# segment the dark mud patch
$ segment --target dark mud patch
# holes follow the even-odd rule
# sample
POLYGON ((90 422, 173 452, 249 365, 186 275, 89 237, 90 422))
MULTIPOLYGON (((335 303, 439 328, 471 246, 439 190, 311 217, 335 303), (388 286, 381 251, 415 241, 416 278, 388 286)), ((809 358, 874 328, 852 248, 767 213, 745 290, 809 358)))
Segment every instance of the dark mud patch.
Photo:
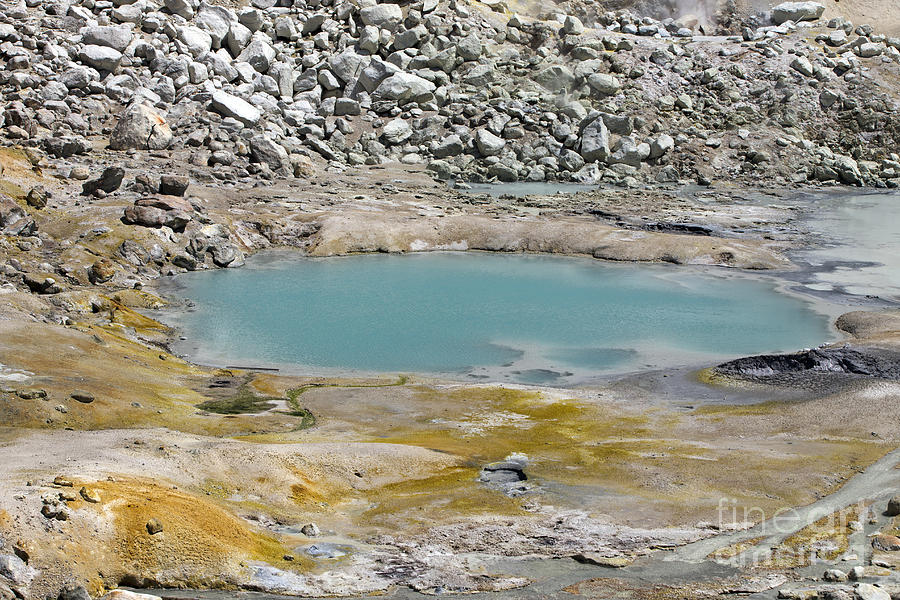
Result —
POLYGON ((715 367, 715 373, 725 376, 776 384, 792 384, 807 383, 814 379, 856 378, 873 378, 891 380, 900 380, 900 352, 890 350, 846 346, 839 348, 824 348, 809 350, 788 354, 777 354, 750 356, 723 363, 715 367))

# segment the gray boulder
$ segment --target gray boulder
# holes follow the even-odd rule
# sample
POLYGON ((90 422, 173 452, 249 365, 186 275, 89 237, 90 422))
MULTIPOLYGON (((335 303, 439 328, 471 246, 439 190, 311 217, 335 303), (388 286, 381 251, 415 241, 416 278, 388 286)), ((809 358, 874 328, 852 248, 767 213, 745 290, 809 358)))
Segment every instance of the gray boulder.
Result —
POLYGON ((224 7, 207 4, 206 2, 202 3, 194 21, 197 27, 209 33, 212 39, 214 48, 219 48, 229 31, 233 20, 233 13, 224 7))
POLYGON ((279 144, 275 142, 267 136, 263 135, 255 135, 250 141, 251 158, 254 162, 266 164, 274 171, 287 170, 290 166, 290 158, 286 150, 279 144))
POLYGON ((36 574, 35 570, 27 565, 22 559, 14 555, 0 555, 0 576, 4 577, 14 586, 18 588, 27 588, 33 580, 36 574))
POLYGON ((459 135, 452 134, 443 138, 434 144, 431 149, 432 155, 436 158, 447 158, 459 155, 464 151, 464 145, 459 135))
POLYGON ((421 77, 406 72, 398 71, 381 82, 373 93, 373 100, 388 100, 395 101, 400 104, 430 96, 436 89, 435 84, 421 77))
POLYGON ((3 195, 0 195, 0 233, 7 235, 15 235, 30 234, 34 228, 34 220, 29 217, 21 206, 13 200, 3 195))
POLYGON ((622 138, 618 146, 608 159, 608 162, 612 164, 624 164, 633 167, 640 167, 641 163, 649 158, 651 151, 650 145, 645 143, 638 143, 630 138, 622 138))
POLYGON ((594 73, 587 78, 587 82, 593 91, 602 96, 611 96, 617 94, 621 89, 621 83, 618 78, 612 75, 603 73, 594 73))
POLYGON ((473 34, 471 34, 459 40, 456 47, 457 55, 465 61, 472 61, 477 60, 481 57, 483 50, 482 44, 479 38, 473 34))
POLYGON ((141 198, 125 209, 122 219, 123 223, 155 228, 166 226, 177 232, 183 232, 187 224, 193 220, 194 210, 190 203, 183 198, 173 197, 160 195, 160 196, 141 198))
POLYGON ((213 94, 210 104, 210 108, 223 116, 235 118, 246 126, 253 126, 261 119, 261 113, 257 108, 240 98, 223 91, 218 91, 213 94))
POLYGON ((571 89, 574 85, 576 78, 572 71, 565 67, 560 65, 552 65, 542 70, 535 74, 534 80, 542 86, 551 91, 561 91, 571 89))
POLYGON ((398 72, 399 68, 392 64, 382 60, 378 57, 373 57, 369 65, 364 68, 360 74, 357 81, 358 85, 364 90, 369 93, 373 92, 383 80, 398 72))
POLYGON ((796 22, 810 20, 815 20, 821 17, 825 9, 824 5, 817 2, 806 1, 802 2, 786 2, 775 6, 772 10, 772 20, 777 26, 789 20, 796 22))
POLYGON ((106 46, 92 45, 89 44, 84 46, 78 53, 78 57, 81 62, 100 71, 110 72, 114 72, 118 67, 123 58, 123 54, 115 49, 106 46))
POLYGON ((335 75, 345 83, 349 83, 357 78, 370 61, 369 57, 358 54, 351 49, 348 49, 343 52, 332 55, 329 59, 328 63, 331 70, 335 75))
POLYGON ((212 37, 205 31, 197 27, 192 26, 178 27, 176 39, 184 45, 185 49, 192 57, 197 58, 210 51, 212 47, 212 37))
POLYGON ((795 70, 805 76, 810 77, 814 74, 813 66, 807 58, 801 56, 797 56, 790 64, 791 68, 795 70))
POLYGON ((59 77, 59 81, 69 89, 84 89, 93 81, 99 80, 99 73, 94 69, 87 67, 78 66, 64 71, 59 77))
POLYGON ((579 35, 584 34, 585 28, 581 20, 574 16, 570 15, 566 17, 566 18, 563 24, 562 30, 564 34, 575 35, 579 35))
POLYGON ((382 133, 382 137, 386 143, 393 145, 397 145, 402 143, 409 139, 412 135, 412 129, 407 121, 398 118, 390 121, 384 126, 382 133))
POLYGON ((102 46, 112 48, 122 53, 133 39, 133 34, 131 28, 126 26, 97 26, 95 27, 88 27, 81 30, 83 44, 102 46))
POLYGON ((479 129, 475 134, 475 139, 476 145, 480 153, 484 156, 495 156, 501 153, 507 142, 486 129, 479 129))
POLYGON ((276 52, 271 45, 259 38, 254 38, 248 45, 238 56, 237 60, 241 62, 245 62, 252 66, 255 70, 261 73, 267 72, 275 58, 276 52))
POLYGON ((656 159, 661 157, 670 151, 674 148, 674 140, 669 134, 660 134, 651 141, 649 159, 656 159))
POLYGON ((378 4, 361 9, 359 15, 364 25, 372 25, 392 32, 396 30, 403 18, 402 8, 396 4, 378 4))
POLYGON ((141 149, 156 150, 167 148, 172 142, 173 134, 165 119, 146 104, 133 104, 122 113, 110 137, 109 148, 115 150, 141 149))
POLYGON ((588 162, 604 161, 610 156, 609 141, 609 132, 603 120, 602 116, 597 116, 583 128, 581 135, 580 152, 581 156, 588 162))
POLYGON ((189 0, 165 0, 164 4, 167 10, 173 14, 180 16, 187 20, 191 20, 194 16, 194 12, 192 4, 189 0))

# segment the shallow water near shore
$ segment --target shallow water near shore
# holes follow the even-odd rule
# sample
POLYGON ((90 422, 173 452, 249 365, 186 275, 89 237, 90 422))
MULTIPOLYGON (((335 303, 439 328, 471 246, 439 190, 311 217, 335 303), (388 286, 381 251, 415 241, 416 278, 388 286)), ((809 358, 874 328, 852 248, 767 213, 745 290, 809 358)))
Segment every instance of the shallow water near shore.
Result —
POLYGON ((773 283, 757 279, 668 266, 607 264, 590 259, 527 255, 496 255, 470 252, 311 258, 275 253, 254 256, 241 270, 220 270, 176 278, 180 294, 194 302, 196 309, 167 319, 180 328, 187 339, 175 348, 198 362, 224 366, 276 366, 311 373, 414 373, 466 380, 561 385, 604 374, 709 362, 745 354, 781 351, 816 345, 834 338, 828 317, 796 297, 779 292, 773 283))

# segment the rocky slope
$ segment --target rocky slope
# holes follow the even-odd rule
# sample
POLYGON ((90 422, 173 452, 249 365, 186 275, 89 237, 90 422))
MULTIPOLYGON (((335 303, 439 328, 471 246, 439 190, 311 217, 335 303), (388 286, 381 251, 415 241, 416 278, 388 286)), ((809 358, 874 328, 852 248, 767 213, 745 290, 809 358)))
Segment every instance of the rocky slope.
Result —
POLYGON ((322 159, 332 168, 395 161, 426 164, 436 177, 503 181, 556 179, 636 185, 641 181, 724 180, 762 183, 837 181, 856 185, 893 186, 898 175, 896 97, 900 39, 881 35, 868 24, 856 25, 818 10, 770 13, 776 24, 744 28, 736 38, 698 38, 690 22, 658 21, 625 13, 603 13, 585 27, 577 16, 551 14, 541 21, 510 13, 504 2, 390 4, 294 2, 285 7, 266 0, 238 9, 186 0, 118 2, 33 2, 6 8, 1 26, 4 106, 2 133, 8 140, 45 151, 54 159, 68 159, 101 144, 119 150, 193 147, 190 161, 226 183, 310 173, 322 159))

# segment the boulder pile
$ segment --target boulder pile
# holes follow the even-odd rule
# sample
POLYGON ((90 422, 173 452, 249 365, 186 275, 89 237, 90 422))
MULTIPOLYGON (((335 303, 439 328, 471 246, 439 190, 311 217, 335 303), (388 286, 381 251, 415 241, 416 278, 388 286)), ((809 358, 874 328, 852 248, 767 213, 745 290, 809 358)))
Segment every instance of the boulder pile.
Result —
POLYGON ((773 9, 770 24, 744 28, 741 36, 711 39, 697 34, 689 23, 638 17, 627 12, 606 13, 584 21, 576 15, 550 14, 529 18, 509 12, 503 1, 423 0, 405 5, 364 0, 255 0, 243 9, 196 0, 31 0, 0 11, 0 91, 4 98, 0 134, 10 142, 42 147, 54 158, 86 153, 98 137, 115 150, 161 151, 191 149, 189 161, 225 184, 308 174, 310 157, 336 168, 393 161, 426 165, 436 178, 478 181, 563 180, 633 186, 648 182, 735 180, 775 184, 829 181, 879 187, 896 186, 900 172, 897 94, 878 83, 878 73, 899 71, 900 41, 839 19, 821 21, 823 6, 815 2, 788 2, 773 9), (814 37, 805 35, 806 27, 819 27, 814 37))

